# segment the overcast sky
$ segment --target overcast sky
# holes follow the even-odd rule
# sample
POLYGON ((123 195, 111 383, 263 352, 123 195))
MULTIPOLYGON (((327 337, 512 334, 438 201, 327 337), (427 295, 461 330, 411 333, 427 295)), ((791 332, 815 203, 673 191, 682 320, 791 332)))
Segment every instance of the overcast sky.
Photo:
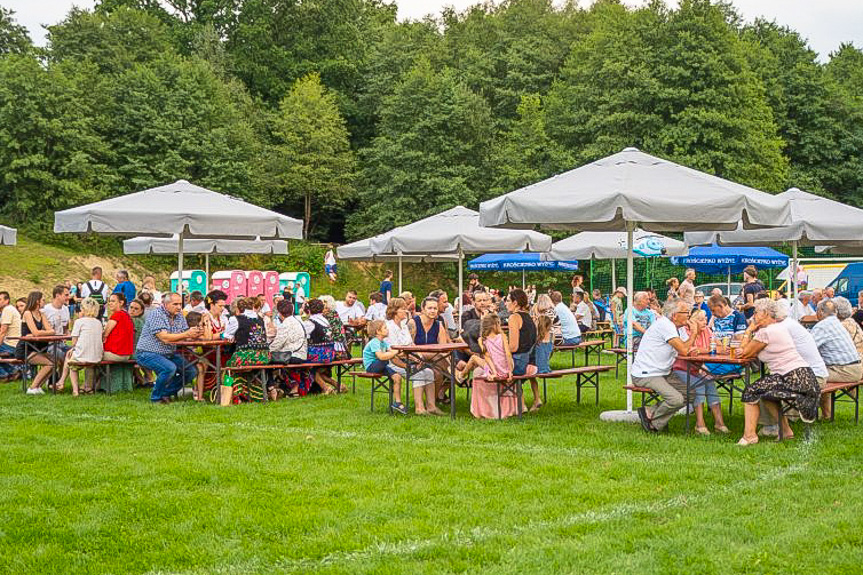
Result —
MULTIPOLYGON (((822 61, 843 42, 852 41, 858 48, 863 47, 863 0, 732 0, 747 21, 762 16, 793 28, 809 40, 810 46, 821 55, 822 61)), ((57 23, 73 5, 90 8, 94 5, 94 0, 0 0, 0 5, 15 11, 19 22, 29 28, 32 37, 38 44, 44 44, 44 32, 40 25, 57 23)), ((476 0, 397 0, 400 19, 419 18, 429 13, 439 13, 443 6, 453 6, 459 10, 476 3, 476 0)), ((625 0, 628 4, 638 5, 644 2, 637 0, 625 0)), ((580 0, 581 5, 587 5, 590 0, 580 0)), ((677 5, 676 0, 667 0, 670 5, 677 5)))

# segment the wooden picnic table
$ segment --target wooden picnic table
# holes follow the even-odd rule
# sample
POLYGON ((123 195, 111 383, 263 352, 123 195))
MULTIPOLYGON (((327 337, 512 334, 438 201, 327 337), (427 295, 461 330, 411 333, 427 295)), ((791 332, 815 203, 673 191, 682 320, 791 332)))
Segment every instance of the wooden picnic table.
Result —
POLYGON ((571 351, 571 367, 576 368, 575 354, 576 356, 576 350, 584 349, 585 365, 589 365, 590 354, 595 353, 597 357, 597 365, 601 364, 601 352, 606 342, 604 339, 596 339, 583 341, 578 344, 562 344, 553 346, 554 351, 571 351))
POLYGON ((404 356, 406 368, 406 380, 405 389, 407 398, 405 404, 408 408, 412 389, 410 382, 411 371, 420 371, 427 368, 449 379, 450 384, 450 403, 451 417, 455 419, 456 411, 455 403, 456 381, 455 370, 458 358, 455 354, 459 351, 465 351, 470 348, 466 343, 457 343, 395 346, 391 348, 398 351, 404 356), (441 368, 438 362, 448 356, 450 360, 449 371, 441 368))
POLYGON ((220 339, 193 339, 176 341, 172 343, 179 349, 184 349, 187 354, 195 358, 191 365, 200 363, 209 368, 214 370, 216 379, 216 402, 218 403, 220 398, 221 388, 222 355, 221 354, 222 348, 233 343, 232 339, 220 339), (211 361, 208 356, 209 352, 215 348, 215 362, 211 361))
POLYGON ((64 357, 57 358, 55 353, 53 358, 46 352, 41 352, 36 348, 36 344, 43 343, 57 343, 67 341, 71 339, 70 335, 62 334, 64 335, 43 335, 45 336, 29 335, 20 337, 20 341, 24 342, 24 361, 25 367, 22 374, 22 391, 26 392, 29 382, 27 365, 29 365, 28 359, 31 353, 44 353, 53 361, 55 365, 50 378, 51 391, 56 394, 57 380, 56 365, 58 362, 62 364, 64 357))

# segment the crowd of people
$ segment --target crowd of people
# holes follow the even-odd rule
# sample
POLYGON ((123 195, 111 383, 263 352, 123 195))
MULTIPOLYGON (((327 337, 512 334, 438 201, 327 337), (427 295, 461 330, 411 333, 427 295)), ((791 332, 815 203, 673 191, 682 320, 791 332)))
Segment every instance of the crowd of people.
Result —
POLYGON ((797 301, 791 302, 782 294, 770 294, 758 279, 757 269, 750 265, 744 272, 744 285, 739 298, 734 303, 717 289, 707 297, 694 289, 695 270, 687 270, 684 282, 669 278, 667 299, 661 307, 646 291, 634 294, 634 310, 627 313, 620 325, 632 322, 633 347, 636 351, 632 367, 633 384, 655 390, 663 400, 653 408, 641 407, 639 415, 644 431, 657 432, 666 429, 669 419, 689 402, 695 409, 697 434, 709 435, 704 412, 705 403, 714 418, 714 432, 729 433, 723 420, 715 380, 740 372, 741 365, 685 361, 688 354, 710 354, 718 349, 734 351, 739 363, 749 360, 762 363, 770 373, 746 387, 743 393, 745 428, 739 444, 745 446, 757 443, 760 436, 778 436, 781 429, 784 438, 794 437, 784 410, 809 423, 818 417, 831 418, 830 396, 819 392, 829 382, 853 383, 863 380, 863 291, 858 296, 857 309, 845 298, 835 296, 831 288, 800 292, 797 301), (686 375, 691 380, 690 397, 686 397, 686 375))
MULTIPOLYGON (((138 289, 125 271, 118 271, 113 289, 103 281, 101 268, 93 268, 90 281, 55 286, 48 302, 38 290, 13 303, 8 292, 0 292, 0 355, 25 360, 25 365, 0 362, 0 381, 19 379, 24 369, 31 370, 27 394, 40 394, 55 369, 62 368, 56 389, 62 392, 68 375, 73 395, 90 394, 106 387, 96 376, 95 364, 106 361, 119 366, 111 371, 111 388, 130 391, 133 385, 152 386, 151 401, 168 404, 184 386, 191 385, 198 402, 214 398, 216 390, 234 402, 304 396, 311 393, 333 394, 344 390, 329 369, 332 361, 350 358, 352 344, 361 343, 364 370, 391 376, 395 386, 392 409, 405 414, 400 391, 407 371, 404 359, 393 346, 464 342, 468 349, 459 353, 455 373, 460 383, 472 378, 471 412, 477 417, 508 417, 518 411, 515 397, 497 398, 497 380, 523 376, 530 382, 533 398, 530 412, 542 406, 535 375, 551 371, 550 360, 555 344, 577 344, 602 321, 608 321, 622 346, 631 323, 634 352, 633 382, 655 390, 663 399, 656 407, 639 411, 645 431, 663 431, 671 417, 688 402, 695 407, 696 433, 709 434, 704 406, 712 416, 715 432, 727 433, 714 380, 739 373, 741 366, 718 363, 698 364, 684 360, 688 354, 735 347, 740 358, 758 359, 768 367, 770 374, 747 388, 744 395, 746 428, 740 444, 757 443, 759 435, 793 434, 776 407, 780 400, 794 407, 798 417, 811 422, 819 409, 829 418, 831 405, 820 398, 819 389, 829 382, 863 379, 863 310, 828 290, 803 290, 792 304, 782 295, 773 300, 758 278, 756 268, 746 268, 742 293, 734 303, 718 289, 707 295, 695 289, 695 270, 687 270, 682 281, 670 278, 664 303, 653 290, 634 292, 632 308, 626 309, 626 290, 620 286, 606 299, 597 290, 586 292, 581 274, 574 275, 569 293, 552 290, 539 294, 534 285, 496 290, 483 286, 476 274, 470 274, 468 286, 454 305, 440 288, 417 300, 411 292, 394 293, 391 271, 385 273, 379 290, 368 295, 366 306, 352 289, 339 301, 328 295, 301 302, 288 290, 272 299, 272 308, 262 296, 235 299, 229 306, 225 292, 160 293, 149 275, 138 289), (209 361, 198 361, 188 348, 197 341, 224 339, 223 367, 305 364, 303 369, 283 369, 268 379, 267 389, 229 369, 220 382, 214 373, 215 347, 195 350, 209 361), (67 336, 63 340, 34 341, 25 349, 21 336, 67 336), (691 397, 685 397, 687 374, 693 382, 691 397)), ((440 369, 422 369, 410 376, 416 414, 442 414, 437 405, 450 402, 442 374, 449 370, 448 359, 438 359, 440 369)))

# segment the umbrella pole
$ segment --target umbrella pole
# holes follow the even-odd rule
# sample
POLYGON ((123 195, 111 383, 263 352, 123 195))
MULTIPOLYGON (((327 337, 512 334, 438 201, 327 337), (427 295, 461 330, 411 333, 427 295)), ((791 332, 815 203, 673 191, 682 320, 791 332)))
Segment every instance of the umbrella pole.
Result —
POLYGON ((727 268, 727 288, 726 293, 730 301, 730 289, 731 277, 730 264, 727 268))
POLYGON ((463 278, 463 252, 460 246, 458 254, 459 256, 458 263, 459 291, 457 295, 458 309, 459 314, 458 327, 458 331, 461 335, 462 323, 462 308, 463 278))
POLYGON ((399 297, 403 293, 402 286, 402 255, 400 251, 398 254, 398 289, 399 297))
POLYGON ((797 300, 797 263, 798 255, 797 251, 798 245, 796 240, 792 242, 792 262, 791 271, 789 279, 791 281, 792 289, 792 306, 797 300))
POLYGON ((589 261, 589 287, 592 294, 593 288, 593 258, 591 257, 589 261))
POLYGON ((183 282, 183 258, 184 242, 183 233, 181 232, 178 237, 178 293, 181 297, 181 304, 182 306, 183 282))
POLYGON ((205 276, 208 288, 210 283, 209 276, 210 276, 209 269, 209 254, 205 254, 205 276))
MULTIPOLYGON (((635 226, 633 222, 627 222, 627 306, 624 315, 628 314, 632 311, 633 301, 634 266, 633 255, 634 231, 635 226)), ((626 321, 626 345, 627 365, 626 369, 627 375, 627 386, 632 386, 631 372, 632 360, 632 321, 626 321)), ((633 394, 631 390, 627 390, 627 412, 632 412, 633 400, 633 394)))
POLYGON ((616 282, 617 284, 616 275, 616 260, 612 258, 611 261, 611 281, 612 285, 611 286, 610 293, 614 294, 613 293, 616 288, 616 282))
POLYGON ((522 288, 523 290, 527 287, 526 286, 525 270, 522 270, 522 288))

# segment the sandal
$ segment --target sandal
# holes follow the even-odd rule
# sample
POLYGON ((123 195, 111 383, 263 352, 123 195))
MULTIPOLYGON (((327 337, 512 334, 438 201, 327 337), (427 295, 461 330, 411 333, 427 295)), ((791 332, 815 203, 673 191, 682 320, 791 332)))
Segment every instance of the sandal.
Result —
POLYGON ((720 425, 722 426, 714 426, 714 431, 718 433, 726 434, 730 433, 730 431, 728 427, 724 425, 720 425))
POLYGON ((701 435, 708 436, 710 435, 710 431, 705 427, 695 427, 695 431, 696 433, 701 435))

